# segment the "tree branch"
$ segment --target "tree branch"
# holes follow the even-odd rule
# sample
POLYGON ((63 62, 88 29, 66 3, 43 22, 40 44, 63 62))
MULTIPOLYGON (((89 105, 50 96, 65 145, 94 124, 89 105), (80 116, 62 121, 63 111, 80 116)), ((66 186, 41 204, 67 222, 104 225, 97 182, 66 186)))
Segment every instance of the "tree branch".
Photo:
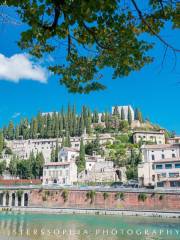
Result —
POLYGON ((85 29, 89 32, 91 36, 93 36, 94 39, 96 43, 100 48, 109 50, 113 51, 115 49, 111 48, 110 48, 100 43, 96 36, 96 33, 83 22, 82 22, 85 29))
POLYGON ((55 30, 58 24, 58 22, 60 15, 61 9, 61 5, 63 5, 65 1, 63 0, 60 1, 60 3, 55 0, 53 2, 55 7, 54 10, 54 18, 53 22, 50 26, 44 25, 42 25, 44 29, 52 31, 53 30, 55 30))
POLYGON ((71 37, 69 32, 68 34, 68 55, 72 54, 71 53, 71 37))
POLYGON ((135 8, 139 16, 139 17, 143 23, 147 26, 150 32, 154 35, 166 46, 171 49, 175 52, 180 52, 180 49, 175 48, 167 42, 158 34, 157 34, 155 30, 153 30, 152 26, 147 22, 143 16, 143 15, 137 4, 135 0, 131 0, 131 1, 135 8))

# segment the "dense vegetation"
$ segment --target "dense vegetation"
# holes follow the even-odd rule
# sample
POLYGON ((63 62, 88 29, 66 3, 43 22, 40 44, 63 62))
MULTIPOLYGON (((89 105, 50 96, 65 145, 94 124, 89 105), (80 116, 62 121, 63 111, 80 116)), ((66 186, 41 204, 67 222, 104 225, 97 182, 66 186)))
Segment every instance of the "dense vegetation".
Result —
MULTIPOLYGON (((81 136, 86 129, 87 134, 91 134, 93 131, 99 133, 126 131, 128 130, 132 122, 132 118, 130 109, 128 112, 128 121, 125 121, 125 116, 123 108, 120 114, 117 110, 117 107, 115 107, 113 115, 108 112, 103 113, 99 119, 98 111, 91 111, 87 106, 83 106, 79 115, 76 110, 76 106, 71 107, 70 104, 66 113, 63 108, 60 112, 56 112, 45 114, 40 113, 29 121, 27 118, 21 119, 20 123, 16 125, 11 120, 8 126, 3 128, 3 132, 4 138, 11 140, 16 139, 24 139, 47 138, 51 138, 66 137, 67 140, 69 136, 81 136), (100 125, 99 120, 101 123, 100 125)), ((143 123, 142 113, 136 108, 135 115, 135 119, 143 123)))
POLYGON ((34 179, 40 178, 43 174, 43 172, 44 158, 42 153, 39 153, 35 156, 32 151, 32 153, 30 155, 29 159, 25 160, 19 159, 15 156, 13 156, 8 167, 8 169, 11 175, 17 177, 18 177, 21 179, 29 179, 36 178, 34 179))

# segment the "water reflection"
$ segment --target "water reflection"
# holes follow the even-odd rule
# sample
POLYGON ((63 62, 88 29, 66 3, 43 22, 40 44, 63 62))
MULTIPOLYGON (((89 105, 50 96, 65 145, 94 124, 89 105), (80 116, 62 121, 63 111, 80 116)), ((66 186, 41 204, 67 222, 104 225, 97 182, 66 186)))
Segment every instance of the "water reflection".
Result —
POLYGON ((102 240, 106 239, 111 240, 142 240, 140 239, 147 240, 175 240, 180 239, 180 220, 176 219, 141 218, 139 217, 96 216, 76 215, 52 215, 38 214, 0 213, 0 239, 3 240, 31 240, 59 240, 63 239, 72 240, 102 240))

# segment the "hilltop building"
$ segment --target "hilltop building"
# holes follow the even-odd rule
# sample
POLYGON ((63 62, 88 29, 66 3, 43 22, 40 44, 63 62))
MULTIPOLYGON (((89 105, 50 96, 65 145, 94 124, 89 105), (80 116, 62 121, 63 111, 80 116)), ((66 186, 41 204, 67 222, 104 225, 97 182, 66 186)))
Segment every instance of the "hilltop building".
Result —
MULTIPOLYGON (((22 140, 18 140, 6 141, 7 145, 12 151, 15 155, 16 155, 21 159, 28 159, 32 151, 36 156, 37 153, 42 152, 45 159, 45 162, 48 163, 51 161, 51 154, 52 150, 56 148, 56 145, 57 139, 53 138, 54 139, 36 139, 22 140)), ((114 140, 114 138, 109 134, 100 134, 99 136, 99 140, 100 144, 104 144, 107 142, 111 142, 111 144, 114 140)), ((80 145, 81 137, 71 137, 70 139, 71 143, 71 147, 76 149, 78 150, 80 149, 80 145)), ((85 134, 82 137, 85 144, 89 142, 91 142, 96 139, 96 135, 89 136, 85 134)), ((61 148, 62 140, 62 138, 59 138, 58 141, 59 148, 61 148)))
POLYGON ((168 144, 180 144, 180 136, 176 136, 172 138, 168 138, 167 141, 168 144))
POLYGON ((138 143, 144 143, 161 144, 165 144, 165 134, 164 130, 154 131, 144 131, 138 130, 140 131, 134 131, 133 134, 133 141, 135 144, 138 143))
POLYGON ((180 187, 180 144, 162 144, 160 145, 146 145, 142 146, 141 151, 142 149, 142 162, 138 167, 138 175, 139 181, 142 186, 163 187, 180 187))

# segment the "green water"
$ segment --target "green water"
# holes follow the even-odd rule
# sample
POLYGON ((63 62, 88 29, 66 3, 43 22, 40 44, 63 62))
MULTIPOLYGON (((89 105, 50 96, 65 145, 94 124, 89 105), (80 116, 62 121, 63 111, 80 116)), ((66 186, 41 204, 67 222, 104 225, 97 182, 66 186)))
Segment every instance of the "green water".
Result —
POLYGON ((161 240, 175 240, 180 239, 180 219, 166 219, 158 218, 113 216, 99 216, 77 215, 56 215, 40 214, 0 213, 0 240, 38 240, 36 239, 45 240, 83 240, 102 240, 106 239, 111 240, 161 240))

